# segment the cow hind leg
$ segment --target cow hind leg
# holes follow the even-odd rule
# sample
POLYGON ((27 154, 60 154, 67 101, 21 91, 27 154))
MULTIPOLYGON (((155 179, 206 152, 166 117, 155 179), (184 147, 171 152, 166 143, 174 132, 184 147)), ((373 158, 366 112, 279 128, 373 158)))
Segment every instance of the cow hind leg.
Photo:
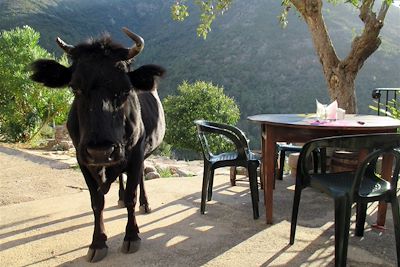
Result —
POLYGON ((139 209, 140 213, 145 214, 151 213, 151 209, 149 205, 147 196, 144 184, 144 177, 142 176, 140 180, 140 191, 139 202, 140 204, 139 209))
POLYGON ((122 173, 119 177, 119 199, 117 204, 118 208, 125 208, 125 204, 124 199, 125 193, 124 184, 123 175, 122 173))

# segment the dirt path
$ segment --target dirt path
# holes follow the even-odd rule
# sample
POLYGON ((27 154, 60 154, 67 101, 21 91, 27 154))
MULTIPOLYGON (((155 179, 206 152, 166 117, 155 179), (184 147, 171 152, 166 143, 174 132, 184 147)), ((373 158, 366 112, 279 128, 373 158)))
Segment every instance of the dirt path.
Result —
MULTIPOLYGON (((34 150, 13 147, 8 145, 0 144, 0 168, 1 172, 0 185, 0 206, 60 196, 87 190, 86 184, 77 164, 73 151, 56 151, 34 150)), ((179 173, 189 176, 200 175, 203 169, 201 161, 193 161, 189 162, 172 160, 164 157, 151 156, 146 160, 145 165, 157 166, 161 168, 174 168, 179 170, 179 173)))
POLYGON ((59 196, 67 194, 76 193, 87 189, 84 180, 79 170, 67 169, 69 166, 53 160, 47 160, 38 156, 30 155, 8 148, 0 147, 0 168, 1 172, 0 189, 0 206, 47 198, 59 196))
MULTIPOLYGON (((138 214, 137 218, 141 233, 142 247, 137 253, 126 255, 120 252, 126 224, 126 210, 116 208, 119 187, 115 183, 106 198, 105 219, 109 250, 108 256, 95 266, 183 266, 187 267, 210 266, 332 266, 334 253, 333 236, 334 230, 332 201, 319 193, 310 191, 302 200, 296 240, 294 246, 288 246, 294 178, 286 177, 277 183, 275 190, 275 223, 266 227, 264 219, 265 213, 260 203, 260 220, 252 220, 248 181, 241 179, 234 188, 229 183, 229 169, 217 171, 214 183, 213 200, 207 203, 207 215, 202 215, 199 211, 202 179, 202 168, 199 162, 179 162, 167 159, 153 158, 148 163, 173 166, 198 174, 191 177, 164 178, 146 181, 146 187, 153 212, 145 215, 138 214)), ((0 266, 93 266, 84 260, 93 232, 93 217, 90 205, 90 199, 82 175, 78 169, 63 169, 64 160, 54 160, 52 153, 43 158, 43 152, 34 155, 0 146, 0 266)), ((365 236, 361 239, 351 236, 349 243, 348 265, 357 267, 396 266, 396 252, 391 211, 388 212, 386 230, 382 232, 371 229, 370 224, 375 222, 376 203, 369 208, 365 236)), ((260 189, 261 202, 264 197, 260 189)))

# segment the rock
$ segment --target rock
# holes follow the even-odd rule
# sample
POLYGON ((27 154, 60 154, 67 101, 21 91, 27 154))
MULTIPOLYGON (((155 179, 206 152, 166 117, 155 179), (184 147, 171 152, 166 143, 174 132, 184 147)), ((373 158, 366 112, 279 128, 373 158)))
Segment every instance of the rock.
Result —
POLYGON ((157 172, 156 168, 153 166, 146 166, 144 169, 144 174, 147 174, 153 172, 157 172))
POLYGON ((145 180, 149 180, 161 178, 160 174, 157 172, 150 172, 145 175, 145 180))
POLYGON ((194 176, 194 174, 188 171, 183 171, 179 169, 179 168, 175 166, 171 166, 170 169, 171 172, 174 177, 183 177, 194 176))

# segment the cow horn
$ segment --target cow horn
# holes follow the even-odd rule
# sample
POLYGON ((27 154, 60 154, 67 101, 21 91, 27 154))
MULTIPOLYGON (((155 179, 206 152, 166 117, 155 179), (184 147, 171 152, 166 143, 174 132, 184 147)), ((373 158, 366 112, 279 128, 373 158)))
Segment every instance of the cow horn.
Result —
POLYGON ((64 53, 70 54, 71 50, 75 47, 72 45, 70 45, 63 41, 61 38, 57 37, 56 40, 56 41, 60 48, 64 50, 66 52, 64 53))
POLYGON ((130 59, 134 57, 140 53, 143 50, 144 46, 144 41, 142 37, 130 31, 128 28, 124 27, 123 26, 122 30, 128 37, 132 39, 135 43, 130 49, 129 47, 129 52, 127 58, 128 59, 130 59))

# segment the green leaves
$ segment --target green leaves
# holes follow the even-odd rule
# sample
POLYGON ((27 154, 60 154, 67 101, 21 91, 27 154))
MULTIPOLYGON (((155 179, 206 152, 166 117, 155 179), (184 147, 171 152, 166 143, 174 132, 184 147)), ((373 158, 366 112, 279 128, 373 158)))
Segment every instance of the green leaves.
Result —
MULTIPOLYGON (((240 117, 240 112, 238 107, 233 99, 225 95, 222 88, 206 82, 198 81, 192 84, 184 81, 178 88, 178 94, 174 96, 168 96, 163 101, 163 105, 165 110, 167 129, 165 141, 170 144, 175 148, 196 150, 194 151, 200 151, 201 147, 197 138, 197 133, 194 121, 198 119, 203 119, 235 125, 240 117)), ((226 141, 220 140, 215 140, 211 146, 218 150, 229 146, 226 141)))
MULTIPOLYGON (((200 9, 200 20, 199 24, 197 28, 197 35, 202 37, 205 39, 211 30, 211 26, 214 20, 216 19, 217 15, 223 15, 224 12, 229 9, 229 8, 233 0, 194 0, 194 2, 200 9)), ((178 21, 182 21, 189 16, 188 6, 186 4, 187 1, 185 0, 182 1, 176 0, 175 4, 172 5, 171 10, 171 14, 173 19, 178 21)))
POLYGON ((377 101, 374 101, 376 105, 376 106, 369 105, 369 108, 377 112, 379 111, 381 114, 385 114, 387 116, 392 117, 396 119, 400 119, 400 103, 399 103, 394 99, 390 100, 389 100, 387 104, 381 103, 379 103, 379 106, 377 101))
POLYGON ((291 4, 290 0, 282 0, 281 5, 283 8, 281 14, 278 16, 279 22, 282 28, 285 28, 288 24, 287 16, 292 4, 291 4))
MULTIPOLYGON (((72 94, 67 90, 54 90, 48 89, 30 80, 29 64, 39 58, 53 58, 52 55, 38 45, 40 34, 27 25, 23 27, 1 32, 0 36, 0 136, 4 141, 17 142, 24 142, 29 140, 40 130, 42 126, 54 119, 58 123, 64 123, 72 98, 72 94)), ((66 58, 62 59, 65 63, 66 58)))
POLYGON ((187 17, 189 16, 188 9, 188 7, 180 2, 181 1, 177 1, 176 3, 171 6, 171 14, 173 19, 178 21, 182 21, 187 17))

